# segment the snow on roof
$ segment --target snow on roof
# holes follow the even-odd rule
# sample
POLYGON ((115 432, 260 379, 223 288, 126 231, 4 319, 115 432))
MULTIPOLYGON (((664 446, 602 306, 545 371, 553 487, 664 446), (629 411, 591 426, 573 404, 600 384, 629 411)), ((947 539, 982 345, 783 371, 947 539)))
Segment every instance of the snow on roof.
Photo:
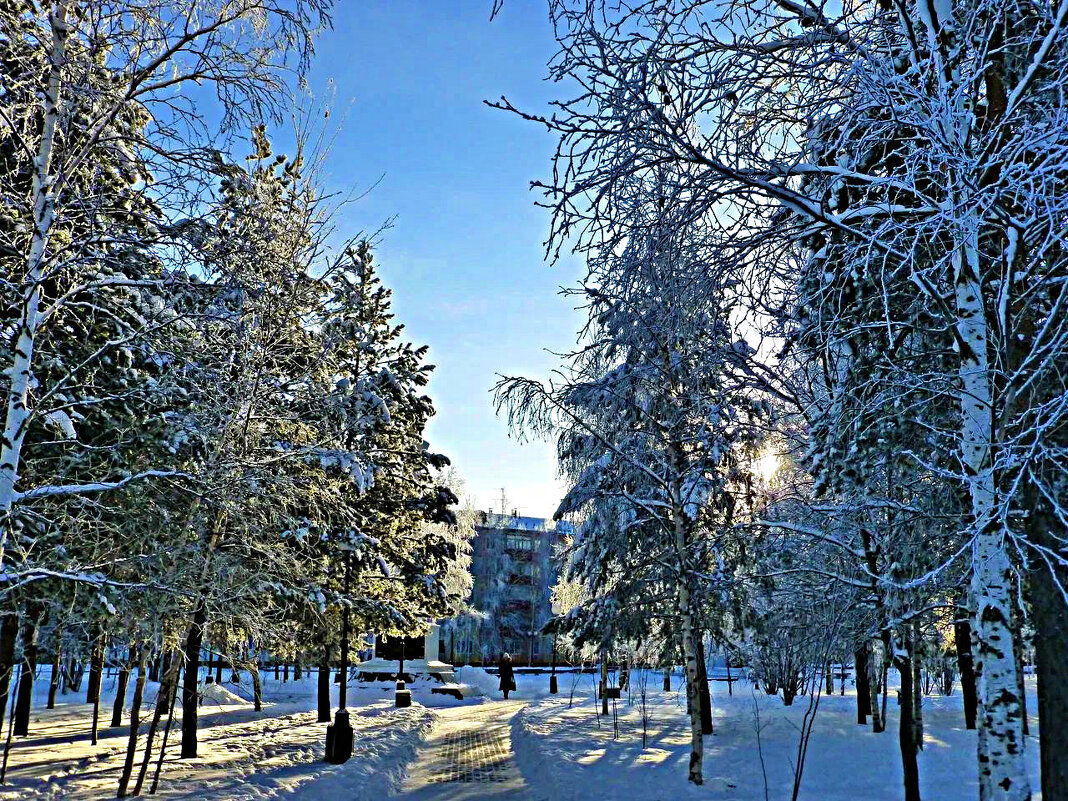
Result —
POLYGON ((489 512, 485 512, 479 527, 527 531, 550 532, 554 531, 561 534, 571 534, 574 530, 573 524, 566 521, 553 521, 549 519, 516 515, 505 515, 489 512))

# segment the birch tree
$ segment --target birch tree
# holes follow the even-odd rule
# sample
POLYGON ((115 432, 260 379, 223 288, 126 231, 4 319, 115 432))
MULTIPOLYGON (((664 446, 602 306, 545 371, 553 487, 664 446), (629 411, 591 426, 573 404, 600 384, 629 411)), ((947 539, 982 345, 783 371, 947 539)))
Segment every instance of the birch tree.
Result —
MULTIPOLYGON (((107 270, 107 250, 113 234, 102 221, 117 211, 82 189, 116 169, 127 186, 120 208, 136 220, 144 206, 165 204, 172 221, 195 210, 215 143, 215 118, 225 127, 277 113, 286 95, 285 80, 291 69, 304 67, 310 53, 314 28, 326 22, 326 5, 312 0, 284 4, 236 0, 222 3, 108 2, 85 5, 59 0, 41 7, 22 1, 3 11, 4 40, 18 67, 18 79, 8 85, 1 130, 7 143, 6 185, 25 192, 8 194, 10 215, 18 222, 7 230, 3 243, 10 284, 19 293, 18 311, 10 325, 13 346, 4 372, 7 380, 4 426, 0 450, 0 562, 9 537, 12 509, 32 491, 37 494, 105 491, 122 487, 135 477, 100 476, 88 485, 21 487, 23 448, 39 397, 58 388, 40 385, 36 373, 38 340, 76 296, 91 297, 110 285, 130 281, 107 270), (198 109, 214 88, 220 114, 211 121, 198 109)), ((142 241, 166 247, 169 226, 150 221, 142 241)), ((127 322, 116 348, 136 340, 144 326, 127 322)))
MULTIPOLYGON (((1011 649, 1010 598, 1014 588, 1013 560, 1061 562, 1012 522, 1023 488, 1031 483, 1054 498, 1054 476, 1062 473, 1049 427, 1064 418, 1060 402, 1037 402, 1030 392, 1038 385, 1061 386, 1051 364, 1063 354, 1063 318, 1044 314, 1064 302, 1061 228, 1065 11, 1060 7, 1027 8, 998 0, 972 0, 951 5, 915 2, 827 7, 775 0, 718 4, 667 2, 624 7, 561 0, 550 3, 561 46, 551 76, 580 86, 576 96, 558 102, 552 116, 525 114, 560 134, 555 180, 543 187, 554 214, 554 247, 577 240, 579 248, 609 249, 629 235, 626 210, 641 189, 639 178, 670 162, 686 180, 675 206, 680 213, 709 221, 709 252, 732 265, 737 279, 750 279, 759 313, 773 316, 787 301, 807 239, 820 234, 843 243, 848 255, 834 268, 863 275, 896 273, 915 287, 953 341, 957 354, 946 380, 958 409, 951 471, 967 492, 972 607, 983 731, 979 757, 983 799, 1023 799, 1030 794, 1024 763, 1018 675, 1011 649), (821 161, 813 149, 828 140, 836 157, 821 161)), ((504 99, 497 106, 518 112, 504 99)))
MULTIPOLYGON (((594 600, 589 610, 594 628, 610 633, 621 607, 650 600, 650 586, 664 586, 680 630, 690 703, 691 745, 689 780, 701 785, 703 748, 697 648, 701 648, 701 600, 716 584, 721 567, 710 532, 731 522, 736 504, 730 485, 741 481, 736 454, 751 446, 765 405, 734 378, 735 364, 750 355, 729 324, 731 293, 729 284, 693 280, 707 267, 688 250, 685 235, 668 234, 677 230, 662 219, 644 236, 633 235, 619 254, 607 253, 589 260, 590 275, 577 292, 588 302, 590 315, 581 347, 549 385, 526 379, 507 379, 498 384, 498 401, 518 429, 556 435, 560 462, 573 484, 556 515, 581 513, 585 516, 574 560, 594 600)), ((665 182, 661 179, 642 205, 631 211, 655 215, 665 182)))

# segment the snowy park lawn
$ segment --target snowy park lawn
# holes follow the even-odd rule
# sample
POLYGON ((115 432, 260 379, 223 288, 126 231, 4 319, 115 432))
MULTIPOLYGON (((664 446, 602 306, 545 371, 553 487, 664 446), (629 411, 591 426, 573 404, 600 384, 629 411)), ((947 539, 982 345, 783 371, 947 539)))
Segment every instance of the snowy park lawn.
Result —
MULTIPOLYGON (((643 750, 641 718, 632 674, 632 703, 616 701, 619 735, 614 739, 612 714, 598 718, 592 678, 587 673, 577 684, 573 708, 568 708, 571 677, 561 677, 559 695, 537 698, 516 717, 512 729, 517 762, 528 782, 542 786, 553 799, 687 799, 765 801, 761 750, 766 770, 769 800, 789 800, 801 721, 809 700, 800 696, 791 708, 744 683, 735 683, 733 696, 728 696, 725 682, 712 682, 715 733, 705 738, 704 787, 688 784, 689 734, 684 692, 662 692, 659 672, 649 677, 649 741, 643 750), (757 744, 754 701, 759 709, 761 748, 757 744)), ((800 798, 810 801, 898 801, 903 793, 897 731, 898 717, 893 690, 888 703, 890 726, 881 735, 856 724, 856 696, 849 688, 845 696, 822 696, 807 756, 800 798)), ((919 761, 923 798, 933 801, 973 801, 977 798, 976 733, 965 729, 959 687, 951 697, 924 697, 925 742, 919 761)), ((1028 740, 1028 766, 1035 788, 1039 777, 1037 739, 1028 740)), ((1028 706, 1032 733, 1038 732, 1033 679, 1029 679, 1028 706)), ((673 690, 681 686, 681 676, 673 676, 673 690)), ((540 685, 531 688, 541 697, 540 685)))
MULTIPOLYGON (((409 709, 394 709, 392 683, 350 684, 349 707, 356 740, 353 758, 342 767, 322 762, 326 724, 316 722, 314 673, 301 681, 284 683, 265 678, 263 711, 258 713, 242 695, 250 694, 247 686, 208 687, 199 720, 199 757, 191 760, 179 760, 180 704, 176 711, 157 795, 169 798, 212 799, 348 799, 356 801, 381 797, 397 789, 422 740, 433 724, 434 712, 426 707, 450 705, 458 702, 430 694, 430 686, 418 681, 412 688, 416 703, 409 709)), ((36 683, 29 737, 13 739, 6 784, 0 788, 0 799, 101 799, 114 797, 128 737, 128 713, 121 727, 109 728, 115 685, 115 677, 105 680, 101 703, 99 744, 92 747, 89 736, 92 706, 84 703, 85 684, 80 693, 60 697, 54 710, 46 710, 47 674, 36 683)), ((158 686, 150 683, 142 709, 142 754, 146 716, 150 716, 158 686)), ((147 795, 155 765, 154 760, 142 792, 147 795)), ((332 685, 334 709, 337 703, 337 685, 332 685)))

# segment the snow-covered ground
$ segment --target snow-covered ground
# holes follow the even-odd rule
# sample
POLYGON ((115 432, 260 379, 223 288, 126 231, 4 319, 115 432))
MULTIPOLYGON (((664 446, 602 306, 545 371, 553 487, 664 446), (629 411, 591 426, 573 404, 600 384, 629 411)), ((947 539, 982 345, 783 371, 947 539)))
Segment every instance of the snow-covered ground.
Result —
MULTIPOLYGON (((636 698, 638 677, 632 673, 631 700, 616 701, 617 737, 612 714, 599 718, 592 676, 584 675, 577 684, 573 707, 568 708, 572 677, 560 677, 560 695, 544 697, 538 677, 521 677, 518 696, 540 696, 514 719, 513 740, 517 762, 528 782, 543 786, 549 799, 588 799, 593 786, 599 799, 691 799, 749 801, 790 799, 800 726, 809 699, 800 696, 791 708, 744 683, 737 683, 729 697, 725 683, 712 682, 715 733, 705 738, 704 787, 686 782, 689 753, 688 722, 680 675, 673 676, 673 692, 662 692, 662 674, 654 673, 648 679, 649 733, 647 747, 643 749, 640 709, 636 698), (758 748, 755 709, 759 710, 760 742, 758 748)), ((879 735, 856 723, 856 698, 850 687, 842 697, 837 693, 821 698, 807 756, 800 798, 810 801, 897 801, 904 795, 897 732, 898 712, 893 691, 888 703, 889 728, 879 735)), ((948 698, 936 695, 923 698, 925 738, 919 761, 923 798, 933 801, 973 801, 977 798, 976 733, 965 729, 959 688, 948 698)), ((1035 801, 1039 801, 1038 741, 1032 736, 1027 744, 1035 801)), ((1028 699, 1032 735, 1037 732, 1035 686, 1029 678, 1028 699)))
MULTIPOLYGON (((724 682, 712 681, 715 734, 705 738, 704 787, 686 783, 689 742, 681 675, 673 676, 673 691, 663 693, 661 673, 647 674, 648 742, 643 750, 639 693, 642 677, 637 670, 631 676, 630 698, 621 699, 607 718, 597 716, 593 674, 560 674, 558 695, 549 695, 549 676, 518 673, 515 699, 529 702, 512 721, 512 745, 519 770, 535 797, 549 801, 595 797, 604 799, 782 801, 790 797, 799 730, 809 699, 800 696, 791 708, 739 681, 729 697, 724 682)), ((200 756, 194 760, 178 760, 177 713, 162 774, 159 796, 210 801, 274 799, 381 799, 397 791, 435 721, 434 707, 476 705, 500 699, 497 676, 476 668, 464 668, 458 680, 480 687, 486 695, 462 701, 430 693, 432 683, 413 682, 414 707, 396 710, 390 683, 352 684, 349 702, 357 742, 353 759, 341 767, 322 763, 325 725, 315 721, 315 676, 283 684, 265 676, 265 709, 257 714, 246 699, 250 688, 226 684, 209 692, 200 712, 200 756)), ((31 736, 13 740, 7 784, 0 788, 0 799, 101 799, 114 797, 128 733, 126 726, 108 729, 115 679, 105 681, 99 745, 89 745, 90 706, 84 703, 84 691, 63 697, 55 710, 44 710, 47 678, 38 682, 39 699, 31 720, 31 736)), ((806 760, 801 798, 807 801, 897 801, 902 797, 895 697, 890 694, 888 731, 878 735, 855 723, 855 697, 850 687, 844 695, 822 696, 806 760)), ((975 734, 964 729, 959 688, 951 697, 924 697, 925 747, 919 758, 923 797, 932 801, 973 801, 977 796, 975 734)), ((1033 736, 1028 742, 1030 773, 1037 788, 1039 748, 1033 736)), ((1033 678, 1029 678, 1028 699, 1032 732, 1037 732, 1033 678)), ((151 685, 143 709, 150 712, 156 688, 151 685)))
MULTIPOLYGON (((348 704, 357 738, 353 759, 339 767, 322 762, 326 724, 316 722, 314 672, 299 682, 276 682, 269 673, 264 680, 264 709, 257 714, 247 699, 252 695, 245 673, 245 685, 208 686, 200 712, 199 757, 192 760, 179 760, 180 704, 176 712, 157 794, 168 798, 213 799, 336 799, 342 786, 348 799, 379 798, 398 787, 408 764, 415 758, 419 743, 434 723, 433 706, 457 705, 459 701, 430 693, 430 684, 419 682, 412 684, 414 703, 410 709, 394 709, 391 683, 350 684, 348 704)), ((13 739, 6 783, 0 789, 0 799, 93 799, 114 798, 128 737, 128 714, 122 727, 109 728, 116 678, 104 679, 98 745, 91 746, 89 736, 92 706, 84 703, 85 682, 80 693, 58 697, 56 709, 46 710, 47 671, 37 681, 29 737, 13 739)), ((151 714, 158 686, 150 683, 142 709, 142 719, 151 714)), ((147 793, 155 766, 154 760, 142 791, 147 793)), ((337 685, 332 685, 334 708, 337 703, 337 685)))

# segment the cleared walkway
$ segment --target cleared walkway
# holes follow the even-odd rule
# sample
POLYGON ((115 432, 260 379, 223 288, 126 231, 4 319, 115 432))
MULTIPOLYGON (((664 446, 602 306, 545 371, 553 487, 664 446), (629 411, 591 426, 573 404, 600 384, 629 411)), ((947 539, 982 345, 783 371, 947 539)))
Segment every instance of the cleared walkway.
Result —
POLYGON ((457 801, 471 799, 514 799, 518 801, 542 801, 540 797, 524 781, 513 758, 511 738, 511 721, 525 702, 512 700, 485 703, 481 705, 449 707, 438 711, 439 719, 420 756, 412 767, 400 794, 396 798, 408 801, 457 801))

